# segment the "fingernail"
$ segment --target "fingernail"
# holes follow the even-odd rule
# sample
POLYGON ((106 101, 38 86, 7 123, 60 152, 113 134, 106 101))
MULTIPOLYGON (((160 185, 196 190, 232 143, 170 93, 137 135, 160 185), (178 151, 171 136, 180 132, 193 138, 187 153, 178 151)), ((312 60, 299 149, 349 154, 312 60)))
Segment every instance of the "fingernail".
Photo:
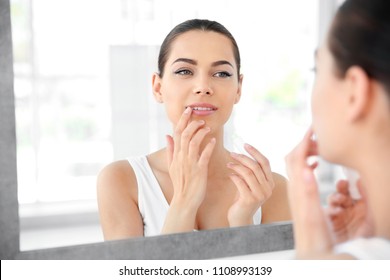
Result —
POLYGON ((204 124, 206 122, 203 120, 198 120, 199 125, 200 124, 204 124))
POLYGON ((254 148, 250 145, 246 143, 245 142, 244 147, 246 147, 247 149, 251 149, 254 148))
POLYGON ((233 162, 228 162, 227 165, 227 167, 231 167, 235 165, 234 164, 233 162))
POLYGON ((184 112, 185 114, 189 114, 192 110, 192 108, 191 107, 187 107, 184 112))
POLYGON ((233 152, 230 153, 232 157, 238 157, 239 155, 233 152))

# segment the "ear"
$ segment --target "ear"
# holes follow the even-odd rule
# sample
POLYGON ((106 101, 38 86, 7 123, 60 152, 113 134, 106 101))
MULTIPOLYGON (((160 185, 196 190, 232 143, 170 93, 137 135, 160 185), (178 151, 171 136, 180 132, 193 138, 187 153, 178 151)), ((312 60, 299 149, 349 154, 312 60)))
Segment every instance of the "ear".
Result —
POLYGON ((159 74, 158 73, 154 73, 152 79, 152 87, 154 96, 157 102, 162 103, 163 103, 163 99, 160 89, 161 91, 161 78, 159 74))
POLYGON ((240 101, 242 90, 243 75, 241 74, 239 78, 238 87, 237 93, 234 104, 236 104, 240 101))
POLYGON ((371 81, 367 74, 361 67, 357 66, 351 66, 347 71, 345 77, 347 88, 347 103, 348 107, 347 112, 347 117, 350 121, 354 121, 359 119, 364 116, 368 109, 371 96, 371 86, 370 88, 371 81))

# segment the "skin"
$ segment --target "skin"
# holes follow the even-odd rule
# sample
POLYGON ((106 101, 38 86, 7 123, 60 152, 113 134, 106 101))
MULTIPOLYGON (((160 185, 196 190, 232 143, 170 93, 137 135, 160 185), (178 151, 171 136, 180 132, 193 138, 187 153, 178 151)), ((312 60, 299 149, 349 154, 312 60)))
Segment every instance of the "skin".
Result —
MULTIPOLYGON (((167 136, 167 147, 147 156, 148 161, 170 206, 162 230, 163 234, 188 231, 248 225, 253 224, 253 215, 261 205, 263 214, 262 223, 268 223, 290 219, 286 186, 286 179, 280 175, 272 172, 268 160, 260 152, 250 145, 244 146, 253 159, 243 155, 232 154, 223 147, 223 127, 230 116, 234 105, 240 100, 241 94, 242 76, 237 77, 237 67, 234 58, 230 40, 217 32, 189 31, 178 36, 173 43, 162 77, 157 74, 153 74, 153 88, 155 99, 164 104, 168 117, 172 124, 173 134, 167 136), (190 108, 186 109, 189 105, 200 102, 211 104, 218 109, 211 114, 206 116, 200 116, 190 108)), ((100 218, 105 240, 139 236, 143 236, 143 224, 138 208, 138 186, 133 170, 127 161, 117 161, 104 168, 99 175, 97 186, 100 218)))
POLYGON ((302 140, 286 158, 289 181, 289 195, 294 227, 295 248, 298 258, 335 259, 349 259, 353 257, 347 254, 335 255, 332 250, 337 243, 359 237, 375 236, 390 239, 390 225, 388 221, 390 189, 388 185, 390 178, 388 167, 390 163, 390 116, 389 95, 384 89, 381 84, 367 76, 364 70, 354 65, 348 69, 344 77, 340 78, 336 75, 334 60, 325 42, 318 51, 316 59, 317 69, 317 75, 312 96, 312 125, 302 140), (317 163, 309 165, 307 159, 313 156, 320 156, 331 162, 343 165, 357 170, 361 177, 358 185, 362 196, 361 201, 353 201, 347 189, 347 182, 343 181, 338 183, 337 190, 329 199, 330 206, 326 213, 321 206, 317 183, 313 173, 317 163), (312 140, 315 133, 317 140, 312 140))

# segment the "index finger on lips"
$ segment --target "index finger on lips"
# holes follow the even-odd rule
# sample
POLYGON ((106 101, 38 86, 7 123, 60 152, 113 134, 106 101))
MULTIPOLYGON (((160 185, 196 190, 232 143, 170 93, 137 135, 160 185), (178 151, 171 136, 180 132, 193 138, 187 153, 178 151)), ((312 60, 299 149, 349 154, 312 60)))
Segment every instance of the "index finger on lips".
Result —
POLYGON ((174 133, 174 150, 178 151, 181 145, 180 138, 181 140, 181 135, 184 130, 187 126, 190 119, 192 113, 192 109, 191 107, 187 107, 184 111, 179 120, 176 126, 174 133))
MULTIPOLYGON (((310 166, 307 161, 310 156, 314 156, 318 155, 317 141, 313 140, 312 138, 314 134, 311 127, 305 134, 302 140, 298 144, 285 158, 287 170, 289 177, 293 176, 294 170, 300 169, 304 167, 310 166)), ((312 166, 313 167, 316 165, 312 166)))
POLYGON ((305 134, 300 146, 300 151, 307 156, 305 157, 318 155, 318 149, 316 140, 313 139, 314 133, 311 128, 305 134))

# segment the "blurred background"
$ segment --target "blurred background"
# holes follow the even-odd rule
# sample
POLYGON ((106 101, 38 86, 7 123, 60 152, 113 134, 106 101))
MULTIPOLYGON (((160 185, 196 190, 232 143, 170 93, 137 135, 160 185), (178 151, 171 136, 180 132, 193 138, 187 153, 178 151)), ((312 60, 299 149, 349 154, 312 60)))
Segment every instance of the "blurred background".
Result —
MULTIPOLYGON (((157 57, 160 44, 171 29, 182 21, 193 18, 202 18, 219 21, 234 35, 240 48, 244 78, 242 99, 235 107, 232 118, 226 126, 225 142, 228 148, 240 152, 243 143, 247 142, 255 146, 269 158, 273 171, 285 175, 284 156, 300 141, 310 122, 310 97, 314 74, 311 70, 314 66, 314 52, 321 40, 336 7, 342 1, 334 0, 242 0, 199 0, 190 2, 173 0, 11 0, 14 59, 16 119, 17 131, 18 193, 21 224, 21 250, 97 242, 103 240, 98 219, 96 199, 96 178, 101 168, 112 161, 136 155, 143 155, 164 147, 166 134, 172 132, 162 105, 154 101, 151 88, 151 76, 157 69, 157 57)), ((339 169, 324 162, 317 175, 324 183, 321 190, 324 198, 332 189, 334 180, 339 176, 339 169)))

